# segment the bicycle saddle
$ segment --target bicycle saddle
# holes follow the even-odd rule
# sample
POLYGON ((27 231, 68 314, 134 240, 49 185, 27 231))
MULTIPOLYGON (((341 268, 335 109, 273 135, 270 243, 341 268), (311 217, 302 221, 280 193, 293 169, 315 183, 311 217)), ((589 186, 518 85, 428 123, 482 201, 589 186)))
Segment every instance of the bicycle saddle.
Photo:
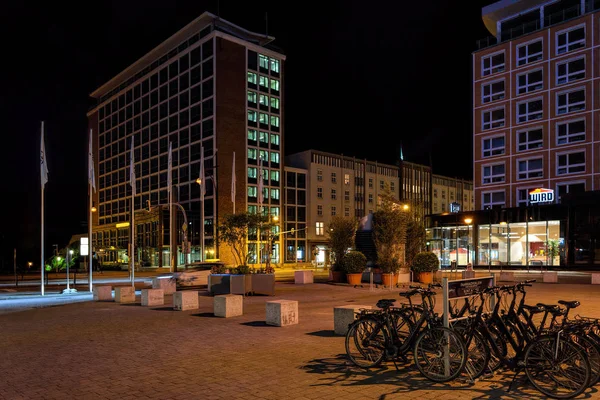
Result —
POLYGON ((581 302, 577 301, 569 301, 559 300, 558 303, 565 306, 569 308, 575 308, 579 306, 581 302))
POLYGON ((541 303, 537 303, 536 306, 541 307, 548 311, 553 311, 558 309, 560 307, 557 305, 550 305, 541 303))
POLYGON ((394 299, 381 299, 377 302, 376 307, 380 308, 385 309, 389 308, 393 306, 396 300, 394 299))
POLYGON ((420 292, 417 290, 412 290, 410 291, 405 292, 401 292, 398 294, 402 297, 404 297, 408 298, 420 292))
POLYGON ((545 309, 541 307, 536 305, 537 306, 532 306, 524 304, 523 303, 523 308, 533 314, 543 312, 544 310, 545 309))

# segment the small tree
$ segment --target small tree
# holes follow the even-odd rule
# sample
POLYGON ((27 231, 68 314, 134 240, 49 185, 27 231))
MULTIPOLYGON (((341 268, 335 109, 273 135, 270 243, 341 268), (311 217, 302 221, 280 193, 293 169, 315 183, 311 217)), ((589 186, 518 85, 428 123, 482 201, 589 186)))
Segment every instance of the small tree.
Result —
POLYGON ((421 252, 416 254, 411 267, 413 271, 418 273, 423 272, 436 272, 439 268, 440 262, 436 254, 432 252, 421 252))
POLYGON ((218 230, 220 240, 229 245, 237 265, 246 265, 249 258, 247 247, 248 235, 250 229, 255 228, 259 225, 262 218, 261 215, 251 214, 244 212, 246 213, 240 213, 225 215, 221 221, 218 230))
POLYGON ((408 214, 398 202, 393 197, 388 190, 381 197, 381 202, 377 210, 373 215, 373 237, 377 253, 377 262, 384 273, 397 272, 403 265, 404 254, 406 241, 408 214))
POLYGON ((426 241, 426 231, 423 222, 420 218, 418 213, 419 207, 413 206, 409 212, 408 217, 406 238, 405 261, 408 266, 412 265, 415 256, 420 252, 424 250, 426 241))
POLYGON ((348 250, 354 246, 354 243, 357 226, 357 221, 351 217, 333 216, 327 229, 328 239, 328 243, 335 261, 333 269, 336 270, 340 270, 343 263, 344 257, 348 250))
POLYGON ((365 270, 366 266, 367 260, 365 255, 359 251, 349 251, 344 258, 343 267, 344 271, 348 274, 361 273, 365 270))

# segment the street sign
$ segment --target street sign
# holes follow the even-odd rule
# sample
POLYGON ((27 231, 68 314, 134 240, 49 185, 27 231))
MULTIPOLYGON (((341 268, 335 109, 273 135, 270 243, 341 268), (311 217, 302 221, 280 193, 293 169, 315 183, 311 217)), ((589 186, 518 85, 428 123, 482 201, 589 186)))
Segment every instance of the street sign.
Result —
POLYGON ((480 293, 483 289, 494 286, 494 277, 490 276, 489 277, 475 278, 466 279, 460 280, 448 281, 447 300, 469 297, 480 293))
POLYGON ((80 240, 80 254, 81 256, 85 256, 89 255, 89 242, 88 237, 82 237, 80 240))

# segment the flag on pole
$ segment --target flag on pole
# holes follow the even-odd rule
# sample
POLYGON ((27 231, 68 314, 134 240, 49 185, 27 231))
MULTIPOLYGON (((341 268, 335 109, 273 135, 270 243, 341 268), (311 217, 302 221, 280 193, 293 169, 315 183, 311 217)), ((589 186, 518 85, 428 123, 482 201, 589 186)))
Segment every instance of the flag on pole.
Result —
POLYGON ((135 162, 134 157, 134 139, 133 135, 131 139, 130 158, 130 184, 132 188, 132 196, 136 196, 136 176, 134 162, 135 162))
MULTIPOLYGON (((263 191, 263 185, 264 187, 263 178, 263 173, 262 166, 259 167, 258 182, 258 204, 262 204, 264 200, 263 191)), ((263 210, 259 210, 260 213, 263 210)))
POLYGON ((169 142, 168 159, 168 176, 167 178, 168 180, 167 184, 168 188, 168 192, 170 193, 172 189, 172 142, 169 142))
POLYGON ((46 156, 45 152, 44 135, 43 128, 43 124, 42 122, 41 141, 40 155, 41 177, 41 185, 42 189, 43 189, 48 180, 48 172, 46 156))
POLYGON ((200 197, 203 202, 204 198, 204 197, 206 193, 206 180, 205 176, 204 159, 204 151, 202 146, 201 145, 200 151, 201 155, 200 164, 200 170, 199 175, 198 182, 200 185, 200 197))
POLYGON ((235 211, 235 206, 236 186, 236 182, 235 161, 235 152, 233 152, 232 168, 231 189, 231 200, 233 204, 234 202, 234 213, 235 211))
POLYGON ((96 191, 95 176, 94 169, 93 148, 92 141, 92 130, 90 129, 89 143, 88 162, 88 181, 92 188, 93 188, 94 192, 96 191))

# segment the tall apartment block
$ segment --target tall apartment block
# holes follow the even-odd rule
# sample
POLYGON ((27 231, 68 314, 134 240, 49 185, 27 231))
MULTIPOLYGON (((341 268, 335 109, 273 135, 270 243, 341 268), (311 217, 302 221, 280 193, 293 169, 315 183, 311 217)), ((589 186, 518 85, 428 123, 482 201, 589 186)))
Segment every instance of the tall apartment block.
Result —
POLYGON ((473 70, 474 178, 476 208, 497 207, 514 207, 528 204, 530 192, 537 188, 547 188, 556 191, 555 202, 559 202, 563 194, 600 189, 600 133, 598 112, 600 108, 600 76, 599 63, 600 25, 596 11, 597 2, 579 1, 517 1, 503 0, 483 8, 483 21, 495 39, 483 43, 492 45, 473 53, 473 70))
MULTIPOLYGON (((92 93, 96 104, 87 115, 92 133, 98 185, 93 201, 97 211, 93 219, 93 245, 106 263, 123 261, 130 238, 128 223, 135 211, 136 250, 135 259, 143 265, 166 266, 169 262, 169 228, 177 230, 178 263, 200 259, 200 236, 204 237, 204 258, 219 258, 227 262, 230 251, 223 251, 216 234, 216 220, 234 210, 279 215, 282 206, 281 193, 283 189, 283 89, 285 56, 272 44, 274 37, 248 31, 207 11, 92 93), (165 207, 168 203, 168 145, 173 147, 173 193, 177 211, 171 222, 165 207), (130 205, 131 189, 129 182, 130 145, 133 136, 137 192, 132 210, 130 205), (200 173, 201 148, 204 152, 205 190, 204 202, 200 202, 200 185, 196 183, 200 173), (185 236, 190 244, 191 257, 184 257, 181 251, 185 236), (235 156, 236 184, 232 187, 232 168, 235 156), (263 180, 263 197, 258 195, 259 179, 263 180), (205 217, 200 221, 200 206, 205 217), (184 214, 188 223, 184 228, 184 214)), ((257 237, 250 239, 249 249, 254 263, 257 259, 257 237)), ((273 260, 278 263, 280 243, 276 243, 273 260)))
POLYGON ((473 72, 473 118, 475 211, 431 218, 428 237, 432 250, 437 253, 443 266, 456 262, 461 266, 470 262, 488 269, 493 266, 527 268, 553 265, 568 268, 580 265, 600 265, 600 156, 600 52, 600 1, 566 0, 502 0, 482 8, 482 20, 492 36, 478 43, 478 49, 472 54, 473 72))

